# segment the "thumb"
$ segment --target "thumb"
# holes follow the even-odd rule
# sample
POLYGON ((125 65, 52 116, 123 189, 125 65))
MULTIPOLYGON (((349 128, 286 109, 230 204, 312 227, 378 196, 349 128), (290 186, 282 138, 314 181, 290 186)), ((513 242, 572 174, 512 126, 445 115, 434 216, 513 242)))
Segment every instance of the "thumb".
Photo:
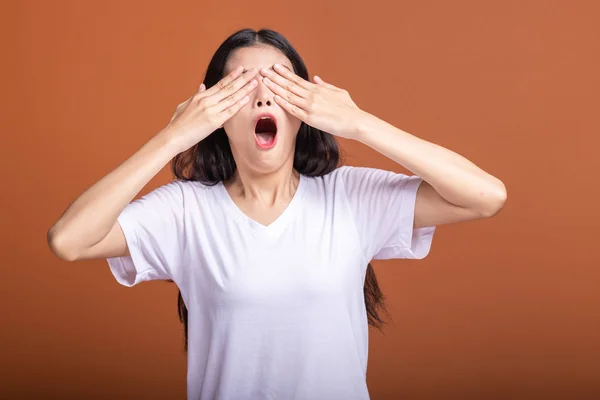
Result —
POLYGON ((332 89, 338 89, 333 85, 331 84, 326 82, 321 78, 319 76, 315 75, 314 78, 315 83, 316 83, 319 85, 332 89))
POLYGON ((204 83, 201 83, 200 87, 199 88, 199 92, 204 92, 202 91, 206 90, 206 87, 204 83))

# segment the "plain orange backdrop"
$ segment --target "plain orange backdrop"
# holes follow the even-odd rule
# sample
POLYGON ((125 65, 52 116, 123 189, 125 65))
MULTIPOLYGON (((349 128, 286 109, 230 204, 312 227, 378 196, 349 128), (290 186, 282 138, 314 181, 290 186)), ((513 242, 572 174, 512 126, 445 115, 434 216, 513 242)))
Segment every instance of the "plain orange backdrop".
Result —
MULTIPOLYGON (((599 128, 600 8, 594 1, 311 1, 87 1, 21 1, 3 5, 2 40, 2 245, 0 363, 0 399, 52 398, 87 399, 185 398, 186 358, 182 349, 182 327, 176 316, 176 287, 168 282, 152 282, 129 289, 117 284, 104 260, 69 263, 53 257, 46 242, 46 232, 78 194, 117 166, 167 124, 177 105, 196 92, 212 53, 228 35, 243 27, 279 30, 297 47, 312 73, 348 90, 358 106, 410 133, 458 152, 505 182, 509 198, 503 211, 491 219, 438 227, 429 256, 423 260, 397 260, 373 263, 393 318, 384 331, 370 330, 368 384, 372 399, 600 399, 600 347, 599 164, 597 152, 599 128)), ((359 143, 341 139, 347 163, 407 172, 399 165, 359 143)), ((166 167, 140 194, 171 180, 166 167)))

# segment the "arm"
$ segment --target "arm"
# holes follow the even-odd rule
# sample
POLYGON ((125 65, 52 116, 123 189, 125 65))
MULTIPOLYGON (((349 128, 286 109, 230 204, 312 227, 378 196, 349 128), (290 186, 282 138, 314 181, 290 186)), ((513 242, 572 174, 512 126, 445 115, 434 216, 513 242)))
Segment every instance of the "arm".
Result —
POLYGON ((87 259, 97 259, 129 255, 124 235, 116 220, 121 212, 150 180, 178 153, 168 131, 164 130, 157 134, 128 159, 81 194, 66 210, 57 222, 49 229, 47 237, 49 246, 55 255, 64 260, 73 261, 87 259))
POLYGON ((399 129, 372 115, 361 111, 358 120, 356 133, 353 138, 393 160, 424 180, 418 190, 415 208, 415 227, 433 226, 450 223, 490 217, 499 212, 503 207, 507 197, 506 189, 502 181, 484 171, 462 156, 443 147, 419 138, 399 129))
POLYGON ((418 228, 493 216, 502 209, 507 197, 505 186, 500 180, 484 171, 465 158, 443 147, 416 137, 391 125, 360 109, 353 101, 348 92, 322 80, 315 75, 313 83, 304 80, 287 69, 275 64, 274 71, 262 69, 265 84, 276 94, 275 99, 286 111, 312 126, 337 136, 357 140, 393 160, 424 180, 419 186, 415 206, 414 227, 418 228))
POLYGON ((146 184, 177 154, 188 149, 205 138, 232 116, 236 114, 249 100, 248 94, 254 90, 257 82, 253 78, 259 72, 254 68, 242 75, 242 67, 238 67, 217 83, 208 89, 202 83, 197 93, 179 105, 169 124, 127 160, 80 195, 67 209, 57 222, 49 229, 47 237, 50 248, 59 258, 71 261, 87 259, 98 259, 130 255, 124 234, 117 221, 120 214, 146 184))

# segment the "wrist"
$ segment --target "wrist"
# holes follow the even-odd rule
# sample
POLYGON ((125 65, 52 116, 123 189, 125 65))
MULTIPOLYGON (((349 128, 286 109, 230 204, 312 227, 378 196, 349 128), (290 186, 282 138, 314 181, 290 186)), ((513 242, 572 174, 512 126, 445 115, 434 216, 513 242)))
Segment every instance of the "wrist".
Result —
POLYGON ((359 109, 355 122, 355 132, 354 139, 360 142, 364 143, 364 141, 372 130, 370 127, 372 124, 375 118, 373 115, 359 109))
POLYGON ((183 150, 176 139, 178 137, 174 133, 170 128, 166 127, 157 133, 154 138, 160 145, 163 148, 174 157, 178 154, 183 151, 183 150))

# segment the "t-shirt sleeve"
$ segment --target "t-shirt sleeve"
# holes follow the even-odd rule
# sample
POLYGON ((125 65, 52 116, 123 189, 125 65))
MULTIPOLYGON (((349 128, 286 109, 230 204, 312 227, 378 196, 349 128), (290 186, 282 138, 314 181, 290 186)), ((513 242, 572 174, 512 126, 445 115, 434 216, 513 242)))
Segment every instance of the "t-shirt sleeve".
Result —
POLYGON ((410 176, 381 169, 362 167, 355 167, 345 166, 340 170, 345 191, 365 256, 368 260, 377 259, 396 259, 400 258, 423 259, 430 251, 435 226, 414 228, 414 215, 417 191, 423 179, 415 175, 410 176))
POLYGON ((113 275, 120 284, 130 287, 144 281, 175 279, 181 266, 183 244, 184 240, 184 212, 183 193, 181 183, 176 180, 157 188, 142 197, 131 202, 124 208, 117 220, 124 234, 131 255, 111 258, 107 258, 108 265, 113 275))

